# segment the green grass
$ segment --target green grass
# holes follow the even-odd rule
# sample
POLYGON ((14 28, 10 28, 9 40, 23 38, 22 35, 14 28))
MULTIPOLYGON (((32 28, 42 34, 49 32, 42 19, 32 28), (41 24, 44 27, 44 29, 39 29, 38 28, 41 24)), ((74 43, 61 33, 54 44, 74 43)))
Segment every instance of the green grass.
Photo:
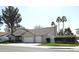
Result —
POLYGON ((79 44, 63 44, 53 43, 49 43, 47 44, 43 44, 39 46, 79 46, 79 44))

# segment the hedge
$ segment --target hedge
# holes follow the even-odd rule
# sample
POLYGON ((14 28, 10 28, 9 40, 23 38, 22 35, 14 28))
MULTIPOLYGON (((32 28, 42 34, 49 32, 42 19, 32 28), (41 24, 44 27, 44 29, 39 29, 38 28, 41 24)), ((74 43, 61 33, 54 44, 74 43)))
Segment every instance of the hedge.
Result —
POLYGON ((76 37, 55 37, 54 40, 55 38, 55 43, 64 43, 69 44, 73 44, 77 43, 76 37))

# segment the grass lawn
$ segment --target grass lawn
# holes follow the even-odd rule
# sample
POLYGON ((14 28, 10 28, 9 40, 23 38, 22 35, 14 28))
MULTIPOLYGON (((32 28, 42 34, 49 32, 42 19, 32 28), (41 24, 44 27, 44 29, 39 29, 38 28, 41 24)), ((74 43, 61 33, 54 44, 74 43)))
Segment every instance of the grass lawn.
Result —
POLYGON ((79 44, 63 44, 53 43, 49 43, 47 44, 43 44, 39 46, 79 46, 79 44))

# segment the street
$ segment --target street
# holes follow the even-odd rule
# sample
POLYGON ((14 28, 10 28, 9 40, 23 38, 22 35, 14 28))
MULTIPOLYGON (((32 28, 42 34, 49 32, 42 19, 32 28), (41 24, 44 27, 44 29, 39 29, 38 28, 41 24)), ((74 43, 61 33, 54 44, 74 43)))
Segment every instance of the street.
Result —
POLYGON ((40 48, 28 47, 22 47, 10 46, 0 46, 0 52, 79 52, 79 50, 72 49, 64 48, 60 49, 62 48, 50 48, 52 49, 44 48, 40 48))

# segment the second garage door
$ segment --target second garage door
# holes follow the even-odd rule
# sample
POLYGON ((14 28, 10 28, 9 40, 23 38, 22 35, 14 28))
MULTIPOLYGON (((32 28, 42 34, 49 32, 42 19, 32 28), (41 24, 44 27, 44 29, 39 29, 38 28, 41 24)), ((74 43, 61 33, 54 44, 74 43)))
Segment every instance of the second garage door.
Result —
POLYGON ((41 36, 36 36, 36 41, 37 43, 41 43, 42 39, 41 36))
POLYGON ((32 42, 33 44, 33 37, 24 37, 23 42, 32 42))

